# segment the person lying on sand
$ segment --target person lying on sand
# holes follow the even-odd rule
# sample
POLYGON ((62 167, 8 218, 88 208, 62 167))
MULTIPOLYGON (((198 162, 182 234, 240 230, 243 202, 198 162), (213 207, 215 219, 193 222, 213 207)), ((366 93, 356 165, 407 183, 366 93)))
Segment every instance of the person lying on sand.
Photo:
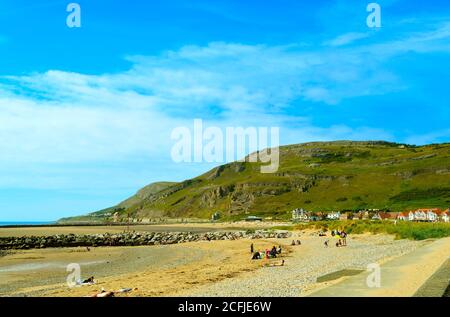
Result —
POLYGON ((83 280, 79 280, 75 283, 80 286, 87 285, 91 285, 95 284, 95 281, 93 276, 92 276, 87 279, 83 280))
MULTIPOLYGON (((133 289, 129 288, 123 288, 116 291, 105 291, 103 287, 100 292, 92 295, 89 297, 114 297, 116 293, 127 293, 132 291, 133 289)), ((136 288, 133 290, 137 290, 137 288, 136 288)))
POLYGON ((90 297, 114 297, 114 292, 112 291, 108 291, 108 292, 102 287, 100 292, 92 294, 90 297))
POLYGON ((90 277, 82 282, 82 284, 93 284, 95 283, 94 278, 92 275, 91 277, 90 277))

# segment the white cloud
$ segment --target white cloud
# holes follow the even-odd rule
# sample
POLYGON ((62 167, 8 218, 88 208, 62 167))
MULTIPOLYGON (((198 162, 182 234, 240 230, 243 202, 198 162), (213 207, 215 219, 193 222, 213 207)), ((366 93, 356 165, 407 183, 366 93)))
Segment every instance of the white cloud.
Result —
POLYGON ((383 66, 390 57, 412 50, 419 52, 434 50, 445 50, 449 47, 443 40, 449 37, 449 24, 438 28, 386 43, 354 47, 343 46, 360 38, 362 34, 346 34, 331 42, 335 45, 343 45, 330 51, 321 47, 291 45, 274 47, 226 43, 212 43, 204 47, 186 46, 177 51, 170 51, 157 56, 133 56, 128 58, 134 65, 128 70, 120 73, 89 75, 54 70, 25 76, 3 77, 0 82, 0 162, 80 162, 124 160, 134 157, 160 158, 170 154, 170 132, 175 126, 191 125, 193 118, 202 118, 210 124, 220 126, 281 126, 287 143, 326 139, 391 139, 392 135, 384 131, 362 126, 350 128, 346 126, 314 127, 307 119, 288 115, 295 100, 298 107, 304 101, 333 106, 344 99, 382 94, 405 88, 394 72, 383 66))
POLYGON ((369 37, 369 34, 365 33, 362 33, 353 32, 349 33, 343 34, 331 40, 324 43, 326 45, 332 46, 334 47, 338 46, 342 46, 350 44, 358 40, 363 39, 369 37))

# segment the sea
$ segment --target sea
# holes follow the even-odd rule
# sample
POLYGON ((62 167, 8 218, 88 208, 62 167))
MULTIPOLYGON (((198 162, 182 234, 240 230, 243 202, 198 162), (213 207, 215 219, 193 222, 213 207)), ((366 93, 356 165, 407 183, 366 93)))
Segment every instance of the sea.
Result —
POLYGON ((32 221, 18 221, 6 222, 0 221, 0 227, 5 226, 24 226, 43 225, 50 225, 55 223, 56 222, 46 221, 48 222, 32 221))

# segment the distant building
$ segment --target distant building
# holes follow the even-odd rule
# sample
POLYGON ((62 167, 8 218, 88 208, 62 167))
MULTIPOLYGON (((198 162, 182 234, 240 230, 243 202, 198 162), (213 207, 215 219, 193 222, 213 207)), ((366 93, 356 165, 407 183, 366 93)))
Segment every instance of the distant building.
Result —
POLYGON ((432 209, 427 211, 427 221, 432 222, 437 222, 439 219, 439 213, 442 212, 438 209, 432 209))
POLYGON ((292 220, 295 221, 309 221, 310 219, 310 212, 307 211, 301 208, 297 208, 292 211, 292 220))
POLYGON ((410 221, 424 222, 435 222, 439 220, 439 214, 442 212, 437 208, 429 208, 427 209, 418 209, 414 211, 410 211, 408 215, 408 217, 410 221))
POLYGON ((393 220, 397 220, 398 216, 399 213, 397 212, 389 212, 390 219, 393 220))
POLYGON ((388 212, 378 212, 371 218, 374 220, 386 220, 395 219, 395 215, 388 212))
POLYGON ((316 213, 311 213, 309 217, 309 220, 312 221, 319 221, 323 219, 323 214, 322 212, 318 212, 316 213))
POLYGON ((365 220, 369 219, 369 212, 367 211, 361 211, 361 219, 365 220))
POLYGON ((341 216, 340 212, 333 212, 335 211, 328 213, 326 218, 329 220, 339 220, 340 218, 340 214, 341 216))
POLYGON ((448 209, 439 213, 439 220, 443 222, 448 222, 446 223, 450 222, 450 209, 448 209))
POLYGON ((401 221, 405 221, 409 220, 408 215, 408 213, 404 212, 400 212, 397 214, 397 218, 396 219, 401 221))
POLYGON ((253 221, 260 221, 264 220, 260 217, 254 216, 249 216, 245 218, 245 221, 250 221, 248 222, 253 221))
POLYGON ((372 216, 372 220, 382 220, 380 215, 381 214, 377 213, 376 214, 372 216))

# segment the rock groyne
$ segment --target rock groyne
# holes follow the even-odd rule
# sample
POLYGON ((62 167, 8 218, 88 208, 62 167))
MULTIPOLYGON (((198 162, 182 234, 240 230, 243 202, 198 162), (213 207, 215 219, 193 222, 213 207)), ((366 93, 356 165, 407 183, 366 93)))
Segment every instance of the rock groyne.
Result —
POLYGON ((245 238, 250 239, 283 238, 291 237, 291 233, 287 231, 273 231, 261 230, 253 232, 238 231, 228 232, 211 232, 203 233, 181 232, 129 232, 109 234, 110 233, 100 234, 83 235, 71 234, 63 235, 41 236, 7 237, 0 237, 0 250, 26 249, 45 248, 68 247, 86 247, 109 246, 131 246, 154 245, 162 245, 191 242, 200 241, 227 240, 233 240, 245 238))

